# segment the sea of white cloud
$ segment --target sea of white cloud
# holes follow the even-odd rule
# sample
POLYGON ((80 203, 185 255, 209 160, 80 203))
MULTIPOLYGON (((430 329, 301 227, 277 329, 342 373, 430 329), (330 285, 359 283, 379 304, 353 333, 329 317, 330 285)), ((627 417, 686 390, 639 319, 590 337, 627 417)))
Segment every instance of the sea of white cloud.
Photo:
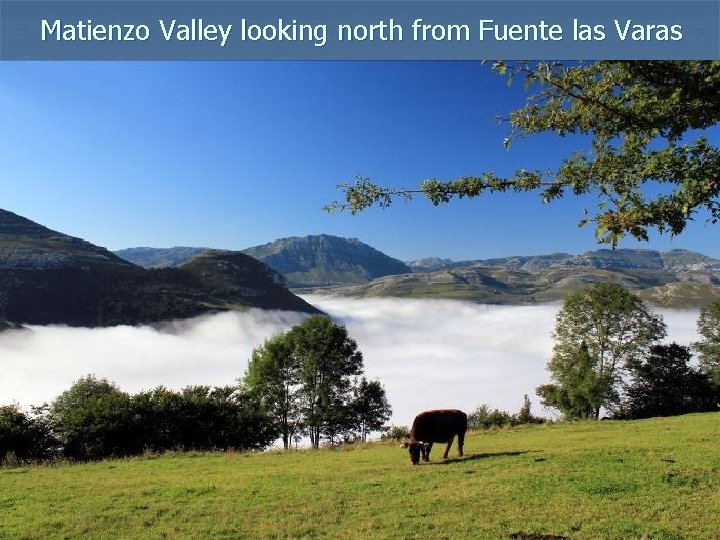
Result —
MULTIPOLYGON (((311 295, 304 298, 347 326, 364 356, 366 376, 382 381, 393 409, 392 423, 407 425, 420 409, 453 407, 471 411, 482 402, 514 413, 521 406, 524 394, 529 394, 535 414, 544 414, 533 388, 548 381, 546 366, 553 344, 551 335, 559 305, 521 306, 491 306, 448 300, 355 299, 311 295)), ((176 389, 195 384, 220 385, 233 384, 245 371, 251 351, 270 336, 303 320, 299 313, 251 310, 218 314, 156 327, 117 327, 101 329, 35 326, 26 331, 11 331, 0 333, 0 404, 18 403, 25 408, 50 401, 80 377, 92 373, 116 382, 123 390, 133 392, 161 385, 176 389)), ((694 340, 697 311, 661 310, 668 327, 668 340, 687 345, 694 340)))

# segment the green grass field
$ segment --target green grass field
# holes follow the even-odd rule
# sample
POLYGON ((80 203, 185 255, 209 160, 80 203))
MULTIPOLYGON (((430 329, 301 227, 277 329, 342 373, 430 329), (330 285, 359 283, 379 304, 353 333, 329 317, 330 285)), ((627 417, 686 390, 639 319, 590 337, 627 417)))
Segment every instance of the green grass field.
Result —
POLYGON ((334 450, 252 454, 175 454, 74 465, 70 464, 0 469, 0 537, 19 538, 97 537, 147 538, 178 537, 265 538, 281 537, 508 538, 516 535, 557 535, 578 538, 720 538, 720 412, 632 422, 589 422, 516 428, 468 435, 465 458, 457 460, 454 446, 449 460, 443 463, 437 444, 430 463, 412 467, 405 452, 395 444, 378 444, 334 450))

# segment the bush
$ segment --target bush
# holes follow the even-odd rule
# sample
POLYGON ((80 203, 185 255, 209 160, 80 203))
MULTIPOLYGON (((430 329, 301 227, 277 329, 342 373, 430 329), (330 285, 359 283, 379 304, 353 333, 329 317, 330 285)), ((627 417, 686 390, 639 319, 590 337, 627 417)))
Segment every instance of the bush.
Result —
POLYGON ((0 465, 15 465, 25 462, 47 459, 54 456, 58 442, 52 437, 50 429, 44 418, 40 416, 34 417, 25 413, 16 405, 0 406, 0 465))
POLYGON ((520 410, 517 414, 513 415, 508 412, 497 409, 491 409, 489 405, 485 404, 479 405, 468 417, 468 427, 471 429, 489 429, 495 427, 513 426, 527 424, 534 424, 546 422, 543 418, 536 417, 531 414, 531 403, 527 395, 525 395, 523 404, 520 410))
POLYGON ((264 449, 278 437, 278 429, 256 400, 234 387, 191 386, 177 392, 160 387, 149 392, 140 393, 133 397, 134 409, 138 424, 139 438, 143 447, 155 451, 178 449, 189 450, 237 450, 264 449))
POLYGON ((472 429, 488 429, 492 427, 501 427, 509 425, 514 425, 514 421, 513 417, 510 413, 497 409, 490 409, 489 405, 485 404, 480 404, 468 417, 468 427, 472 429))
POLYGON ((90 375, 79 380, 53 402, 50 408, 51 425, 61 441, 64 455, 74 459, 98 459, 139 454, 145 451, 190 450, 264 449, 272 443, 277 436, 277 428, 258 403, 248 395, 240 392, 234 387, 190 386, 178 392, 161 387, 132 396, 122 391, 113 383, 90 375))
POLYGON ((393 440, 398 442, 401 440, 408 439, 410 430, 407 426, 391 426, 388 430, 381 435, 381 441, 388 441, 393 440))
POLYGON ((97 379, 93 374, 80 379, 54 400, 50 407, 49 415, 51 426, 62 445, 63 455, 75 459, 98 459, 114 456, 124 456, 142 452, 142 447, 137 435, 134 410, 130 396, 119 390, 115 384, 104 379, 97 379))

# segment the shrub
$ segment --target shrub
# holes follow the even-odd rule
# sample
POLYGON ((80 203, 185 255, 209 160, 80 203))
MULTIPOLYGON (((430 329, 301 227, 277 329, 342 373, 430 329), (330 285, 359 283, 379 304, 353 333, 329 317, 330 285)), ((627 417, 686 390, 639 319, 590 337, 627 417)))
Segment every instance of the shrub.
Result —
POLYGON ((89 375, 80 379, 54 400, 50 407, 49 415, 51 426, 61 443, 64 455, 74 459, 100 459, 105 457, 130 455, 142 451, 135 427, 135 417, 130 396, 119 390, 114 383, 89 375))
POLYGON ((0 406, 0 465, 16 465, 24 462, 47 459, 53 456, 56 450, 57 442, 52 436, 48 424, 42 416, 33 417, 24 412, 16 405, 0 406))
POLYGON ((497 409, 490 409, 490 406, 486 404, 480 404, 468 417, 468 427, 472 429, 488 429, 492 427, 502 427, 508 425, 514 425, 514 421, 513 417, 510 413, 497 409))
POLYGON ((408 439, 410 430, 407 426, 390 426, 388 430, 384 432, 381 436, 381 441, 388 441, 393 440, 398 442, 401 440, 408 439))
POLYGON ((138 425, 139 438, 143 447, 153 451, 180 449, 191 450, 263 449, 270 445, 278 435, 276 426, 254 398, 234 387, 191 386, 177 392, 160 387, 148 392, 142 392, 132 398, 138 425))

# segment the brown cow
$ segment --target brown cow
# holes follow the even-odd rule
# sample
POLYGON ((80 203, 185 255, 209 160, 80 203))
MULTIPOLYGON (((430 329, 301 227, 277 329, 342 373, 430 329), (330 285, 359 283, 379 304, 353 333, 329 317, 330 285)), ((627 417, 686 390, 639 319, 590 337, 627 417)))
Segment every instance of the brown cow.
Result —
POLYGON ((454 409, 425 411, 419 414, 415 418, 409 435, 409 439, 403 446, 408 449, 412 465, 418 464, 421 454, 424 461, 428 462, 433 443, 448 443, 442 458, 446 460, 455 435, 458 437, 458 455, 463 457, 463 449, 464 439, 467 428, 467 416, 464 412, 454 409))

